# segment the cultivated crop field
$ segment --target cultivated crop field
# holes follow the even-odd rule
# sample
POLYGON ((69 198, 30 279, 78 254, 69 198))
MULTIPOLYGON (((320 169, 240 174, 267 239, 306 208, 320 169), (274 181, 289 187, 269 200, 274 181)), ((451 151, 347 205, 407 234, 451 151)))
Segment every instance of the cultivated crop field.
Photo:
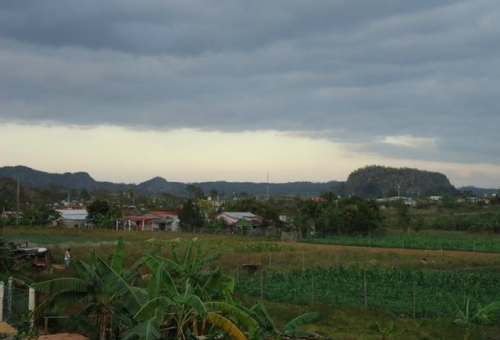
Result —
POLYGON ((322 267, 310 268, 283 273, 273 272, 265 272, 261 276, 241 277, 238 283, 238 288, 253 296, 262 296, 267 300, 296 304, 310 304, 316 301, 333 305, 356 307, 365 307, 386 310, 401 316, 416 318, 446 316, 453 316, 455 312, 453 301, 463 301, 467 296, 474 307, 478 303, 486 304, 499 298, 500 276, 495 272, 487 273, 448 271, 430 271, 422 269, 408 268, 396 268, 389 270, 384 270, 375 266, 362 269, 359 265, 347 266, 340 265, 326 268, 322 267))
POLYGON ((462 232, 448 232, 444 233, 420 232, 411 234, 399 233, 391 233, 384 235, 365 237, 333 236, 326 238, 321 238, 307 239, 306 242, 310 243, 340 245, 344 245, 368 247, 396 248, 409 249, 448 250, 452 250, 478 252, 487 252, 500 253, 500 237, 483 237, 477 234, 473 237, 469 234, 462 232))
MULTIPOLYGON (((453 300, 462 308, 468 296, 470 300, 470 313, 474 312, 478 302, 485 304, 500 300, 500 253, 494 246, 498 240, 486 237, 438 233, 429 235, 415 233, 407 235, 395 234, 379 240, 387 244, 375 247, 372 237, 368 246, 350 246, 352 239, 339 237, 336 244, 283 243, 273 239, 243 237, 239 236, 169 233, 133 232, 103 230, 8 227, 2 232, 5 239, 23 238, 40 245, 53 247, 53 263, 62 263, 62 255, 66 247, 71 246, 74 259, 87 260, 90 248, 105 256, 114 250, 114 242, 122 235, 127 242, 126 255, 131 263, 144 252, 158 248, 163 256, 170 256, 173 248, 181 249, 194 240, 201 243, 204 254, 217 252, 221 255, 216 262, 226 273, 234 273, 237 279, 238 296, 243 302, 263 299, 278 324, 307 311, 319 311, 322 317, 306 327, 332 339, 462 339, 466 330, 453 324, 456 307, 453 300), (431 240, 436 244, 458 244, 462 242, 472 242, 474 251, 450 251, 445 249, 464 249, 431 246, 431 240), (251 275, 243 270, 243 264, 256 264, 260 270, 251 275), (398 246, 401 236, 405 238, 405 247, 398 246), (383 328, 393 323, 393 329, 383 328)), ((472 324, 470 330, 471 339, 500 339, 500 327, 472 324)), ((40 274, 36 278, 43 279, 56 275, 67 275, 66 271, 40 274)))

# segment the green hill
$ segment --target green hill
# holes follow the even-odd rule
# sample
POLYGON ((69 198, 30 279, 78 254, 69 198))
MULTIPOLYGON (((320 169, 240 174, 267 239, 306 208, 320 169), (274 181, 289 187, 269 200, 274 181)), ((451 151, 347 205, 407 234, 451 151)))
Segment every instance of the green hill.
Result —
POLYGON ((437 195, 445 193, 454 195, 458 192, 445 175, 440 173, 408 168, 395 168, 373 165, 362 168, 356 170, 350 174, 346 182, 345 188, 348 195, 355 195, 367 197, 386 197, 399 196, 415 197, 424 194, 432 194, 437 195))

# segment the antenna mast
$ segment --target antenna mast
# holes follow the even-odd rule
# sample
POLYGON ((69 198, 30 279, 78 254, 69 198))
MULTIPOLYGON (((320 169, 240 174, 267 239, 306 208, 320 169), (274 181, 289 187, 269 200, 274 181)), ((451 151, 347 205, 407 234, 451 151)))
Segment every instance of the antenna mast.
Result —
POLYGON ((266 198, 269 199, 269 173, 267 173, 267 179, 266 194, 266 198))

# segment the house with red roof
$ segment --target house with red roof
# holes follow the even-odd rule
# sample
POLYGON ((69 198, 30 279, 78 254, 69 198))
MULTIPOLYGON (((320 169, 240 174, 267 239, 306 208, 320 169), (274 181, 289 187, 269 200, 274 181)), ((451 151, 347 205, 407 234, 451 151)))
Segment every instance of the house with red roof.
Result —
POLYGON ((179 218, 175 212, 157 211, 151 211, 138 216, 127 216, 121 217, 116 220, 116 229, 147 231, 170 231, 175 232, 179 231, 179 218))

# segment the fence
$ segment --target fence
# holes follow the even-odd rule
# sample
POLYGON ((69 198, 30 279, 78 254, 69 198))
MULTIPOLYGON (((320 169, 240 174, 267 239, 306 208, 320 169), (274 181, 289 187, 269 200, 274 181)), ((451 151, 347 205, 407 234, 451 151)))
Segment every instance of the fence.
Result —
POLYGON ((24 321, 27 316, 31 317, 30 313, 34 310, 35 304, 35 291, 33 288, 21 285, 16 286, 14 278, 10 277, 7 283, 0 281, 0 300, 2 308, 0 308, 0 321, 3 321, 13 325, 19 324, 24 321))

